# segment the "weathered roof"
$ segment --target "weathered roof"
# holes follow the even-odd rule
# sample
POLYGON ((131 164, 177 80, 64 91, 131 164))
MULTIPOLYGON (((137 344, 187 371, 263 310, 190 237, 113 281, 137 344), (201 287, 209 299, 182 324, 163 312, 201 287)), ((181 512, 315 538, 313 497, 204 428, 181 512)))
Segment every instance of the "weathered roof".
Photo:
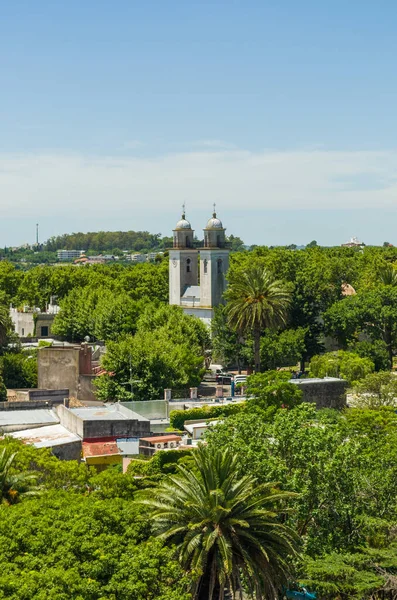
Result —
POLYGON ((140 438, 140 441, 147 441, 151 443, 171 442, 172 441, 181 441, 182 437, 174 434, 169 434, 171 435, 160 436, 156 436, 150 437, 140 438))
POLYGON ((148 421, 148 419, 129 409, 121 407, 117 404, 94 407, 81 407, 68 409, 81 419, 84 420, 131 420, 148 421))
POLYGON ((117 440, 117 445, 119 450, 121 454, 126 456, 131 455, 139 454, 139 441, 138 439, 136 440, 129 440, 123 441, 117 440))
POLYGON ((119 449, 115 441, 110 441, 108 442, 83 442, 82 446, 83 454, 84 458, 90 457, 107 456, 118 454, 120 454, 119 449))
POLYGON ((51 447, 68 443, 81 441, 79 436, 71 432, 63 426, 58 424, 31 429, 27 429, 9 434, 15 438, 22 440, 24 443, 31 444, 39 448, 44 447, 51 447))
POLYGON ((14 410, 0 411, 0 427, 14 425, 25 425, 58 423, 59 420, 56 414, 53 410, 45 409, 33 409, 31 410, 14 410))

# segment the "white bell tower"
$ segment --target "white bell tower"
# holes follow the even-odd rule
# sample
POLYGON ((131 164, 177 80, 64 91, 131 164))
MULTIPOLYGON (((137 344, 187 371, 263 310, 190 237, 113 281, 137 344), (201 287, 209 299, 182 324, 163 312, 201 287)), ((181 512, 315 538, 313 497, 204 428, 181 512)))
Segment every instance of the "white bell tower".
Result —
POLYGON ((173 232, 173 247, 169 252, 169 304, 181 305, 181 298, 188 287, 193 286, 198 286, 198 260, 197 256, 198 252, 193 246, 194 234, 190 224, 186 219, 185 214, 185 206, 183 205, 182 219, 178 221, 173 232))
POLYGON ((227 285, 226 275, 229 267, 229 251, 226 247, 225 229, 221 221, 217 217, 214 203, 214 211, 212 217, 208 222, 204 230, 204 248, 200 250, 200 298, 202 307, 212 308, 222 303, 222 297, 227 285))

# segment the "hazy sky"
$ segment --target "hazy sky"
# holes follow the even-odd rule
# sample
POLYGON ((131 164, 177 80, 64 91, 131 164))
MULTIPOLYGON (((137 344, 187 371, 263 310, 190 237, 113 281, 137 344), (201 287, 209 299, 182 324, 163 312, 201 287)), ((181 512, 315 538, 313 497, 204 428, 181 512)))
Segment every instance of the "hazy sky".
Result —
POLYGON ((340 244, 355 234, 366 243, 397 242, 397 3, 392 0, 241 0, 215 1, 53 0, 0 1, 0 246, 34 241, 36 220, 40 223, 41 240, 61 232, 140 229, 168 235, 179 217, 182 201, 187 202, 187 215, 196 230, 203 228, 215 201, 227 231, 255 244, 306 243, 314 239, 323 244, 340 244))

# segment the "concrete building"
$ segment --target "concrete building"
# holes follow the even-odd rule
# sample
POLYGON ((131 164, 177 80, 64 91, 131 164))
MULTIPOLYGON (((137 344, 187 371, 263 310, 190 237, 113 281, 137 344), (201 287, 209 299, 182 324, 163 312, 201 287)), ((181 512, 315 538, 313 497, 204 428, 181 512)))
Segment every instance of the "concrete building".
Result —
POLYGON ((150 421, 144 417, 125 408, 120 404, 113 404, 97 407, 67 408, 61 405, 57 407, 57 413, 61 424, 70 431, 77 434, 84 441, 89 441, 93 442, 97 440, 115 441, 119 439, 138 438, 142 436, 147 436, 150 432, 150 421))
POLYGON ((328 408, 341 409, 346 407, 346 401, 347 381, 337 378, 330 377, 328 378, 296 379, 290 380, 291 383, 299 386, 303 393, 303 401, 306 402, 315 403, 317 409, 328 408))
POLYGON ((18 336, 22 338, 30 337, 47 338, 51 335, 51 328, 57 311, 55 311, 53 306, 52 312, 45 313, 37 309, 33 310, 25 306, 23 310, 11 307, 10 310, 10 316, 14 326, 14 329, 18 336))
POLYGON ((55 456, 62 460, 80 460, 82 443, 80 437, 70 431, 60 424, 55 424, 31 429, 26 429, 12 434, 13 437, 22 441, 27 444, 31 444, 38 448, 49 448, 55 456))
POLYGON ((182 439, 179 435, 171 434, 169 435, 159 436, 145 437, 141 437, 139 441, 139 453, 145 456, 153 456, 157 451, 162 450, 171 450, 178 449, 182 439))
POLYGON ((96 376, 93 371, 92 351, 92 347, 87 344, 83 344, 80 346, 55 346, 44 348, 40 348, 38 352, 38 388, 51 389, 55 390, 65 388, 69 389, 70 396, 82 400, 96 400, 94 393, 93 382, 96 376))
POLYGON ((194 248, 194 233, 184 211, 173 232, 173 247, 169 253, 170 264, 169 275, 169 303, 181 306, 186 314, 195 315, 207 324, 210 324, 214 313, 214 308, 222 302, 222 297, 227 285, 226 274, 229 267, 229 250, 226 246, 225 228, 222 223, 217 217, 214 206, 214 211, 204 230, 204 247, 199 250, 194 248))
POLYGON ((78 258, 84 254, 84 250, 58 250, 57 252, 57 256, 58 260, 63 262, 70 261, 74 260, 74 259, 78 258))

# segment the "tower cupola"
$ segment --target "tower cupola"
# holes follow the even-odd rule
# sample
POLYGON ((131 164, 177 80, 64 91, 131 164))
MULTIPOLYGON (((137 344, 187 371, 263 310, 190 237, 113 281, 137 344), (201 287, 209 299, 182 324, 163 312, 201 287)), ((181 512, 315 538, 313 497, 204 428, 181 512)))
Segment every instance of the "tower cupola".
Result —
POLYGON ((173 231, 173 248, 181 249, 188 248, 193 248, 194 231, 192 230, 190 222, 186 219, 185 210, 185 205, 183 205, 183 209, 181 219, 177 222, 174 230, 173 231))
POLYGON ((226 243, 225 232, 226 230, 223 226, 222 222, 217 216, 214 203, 214 208, 212 216, 208 221, 206 226, 204 230, 204 248, 224 248, 226 243))

